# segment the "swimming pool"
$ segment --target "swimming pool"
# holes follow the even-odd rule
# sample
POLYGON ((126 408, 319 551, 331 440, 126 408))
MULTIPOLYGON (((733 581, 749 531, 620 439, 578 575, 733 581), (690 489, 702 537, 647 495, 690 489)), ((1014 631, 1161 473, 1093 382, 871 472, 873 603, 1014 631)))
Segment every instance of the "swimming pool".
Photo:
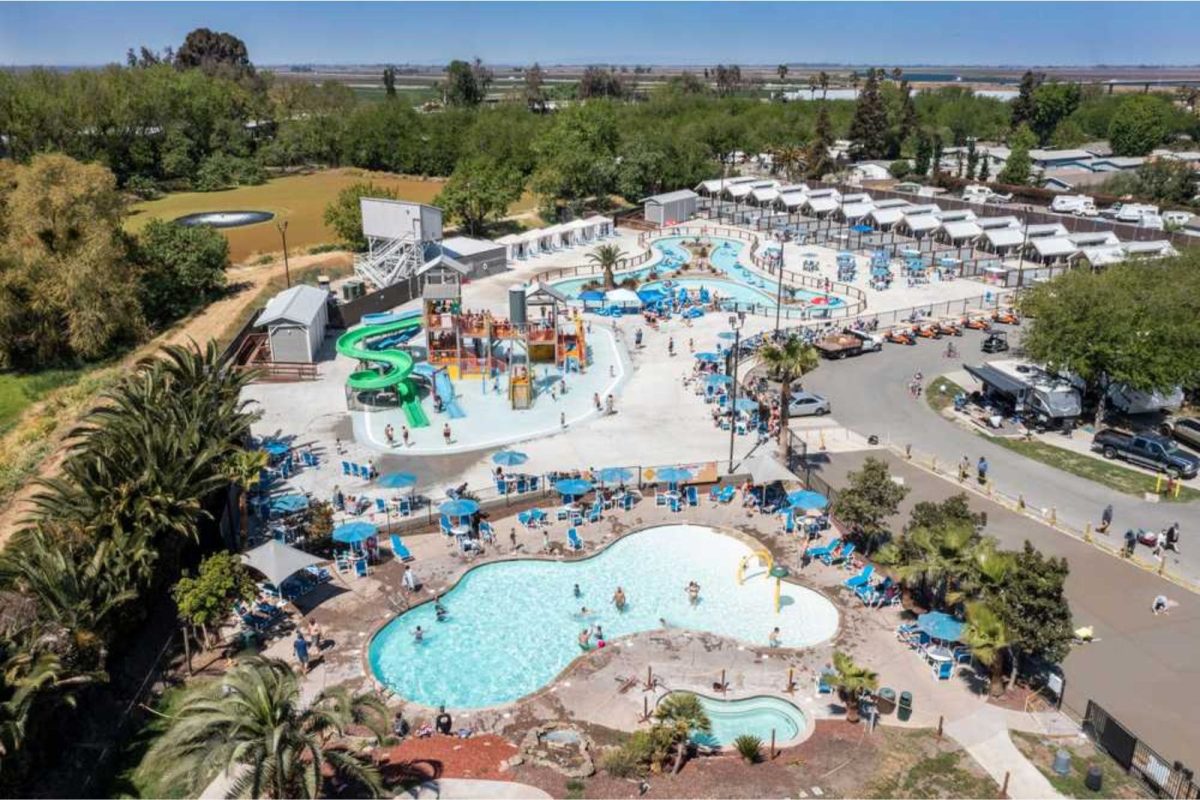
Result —
POLYGON ((639 289, 660 289, 665 293, 669 292, 677 294, 680 288, 686 289, 689 293, 698 294, 702 288, 711 295, 715 293, 723 300, 731 300, 742 304, 775 305, 774 296, 742 283, 714 278, 675 277, 670 279, 670 287, 665 280, 644 283, 639 289))
POLYGON ((799 738, 808 726, 804 713, 793 704, 780 698, 760 696, 734 700, 723 700, 702 695, 697 696, 711 723, 711 734, 694 733, 691 738, 696 744, 711 747, 731 747, 738 736, 745 735, 756 736, 765 743, 770 743, 773 730, 777 745, 786 745, 799 738))
POLYGON ((625 536, 592 558, 571 562, 526 559, 491 563, 472 570, 442 599, 450 614, 445 622, 436 622, 432 604, 424 604, 397 617, 373 638, 367 655, 375 677, 404 698, 426 705, 470 709, 510 703, 547 685, 581 653, 576 637, 584 627, 600 624, 608 641, 667 625, 709 632, 764 647, 773 627, 779 626, 784 647, 809 647, 835 635, 839 614, 830 601, 814 591, 784 582, 780 613, 774 611, 774 583, 759 566, 751 566, 744 584, 736 582, 739 562, 753 551, 739 540, 704 526, 668 525, 625 536), (701 584, 701 602, 690 606, 684 589, 691 580, 701 584), (625 612, 617 612, 609 600, 619 585, 628 599, 625 612), (411 634, 418 624, 427 633, 418 645, 411 634), (577 614, 584 605, 591 610, 585 618, 577 614), (572 593, 578 583, 581 597, 572 593))

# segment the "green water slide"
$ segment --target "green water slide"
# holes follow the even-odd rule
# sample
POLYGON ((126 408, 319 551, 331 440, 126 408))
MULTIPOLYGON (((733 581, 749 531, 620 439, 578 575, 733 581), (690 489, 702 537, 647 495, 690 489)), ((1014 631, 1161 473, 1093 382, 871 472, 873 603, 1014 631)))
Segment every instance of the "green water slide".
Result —
POLYGON ((390 347, 371 349, 367 342, 392 337, 400 339, 414 335, 421 324, 421 316, 416 315, 377 323, 365 321, 363 325, 340 336, 335 344, 338 354, 380 367, 360 370, 351 374, 346 382, 353 391, 395 390, 411 427, 425 427, 430 424, 414 384, 410 378, 414 364, 412 356, 407 352, 390 347))

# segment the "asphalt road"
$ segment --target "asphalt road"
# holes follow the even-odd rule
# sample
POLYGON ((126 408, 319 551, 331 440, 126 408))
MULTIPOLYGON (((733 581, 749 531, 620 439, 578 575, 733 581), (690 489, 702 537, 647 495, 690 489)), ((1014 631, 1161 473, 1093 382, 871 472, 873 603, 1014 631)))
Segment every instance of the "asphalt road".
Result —
MULTIPOLYGON (((830 398, 833 418, 853 431, 901 446, 911 444, 915 451, 936 456, 939 462, 954 466, 966 455, 973 464, 984 455, 990 464, 989 476, 999 490, 1010 495, 1023 495, 1030 508, 1055 508, 1059 520, 1080 530, 1087 523, 1098 524, 1103 507, 1111 503, 1115 511, 1110 533, 1118 542, 1127 528, 1161 529, 1176 521, 1181 522, 1183 554, 1168 553, 1168 569, 1200 582, 1200 555, 1189 535, 1200 531, 1200 510, 1196 504, 1156 503, 1119 492, 1021 456, 937 415, 923 398, 913 399, 907 389, 915 372, 922 371, 926 383, 937 375, 961 368, 962 364, 1009 357, 1010 353, 988 356, 980 352, 981 332, 969 331, 953 339, 960 356, 952 360, 943 357, 947 340, 921 340, 916 346, 885 345, 883 351, 840 361, 823 361, 819 369, 804 378, 804 388, 830 398)), ((1014 343, 1019 329, 1009 328, 1010 341, 1014 343)), ((1048 528, 1040 535, 1054 535, 1048 528)))

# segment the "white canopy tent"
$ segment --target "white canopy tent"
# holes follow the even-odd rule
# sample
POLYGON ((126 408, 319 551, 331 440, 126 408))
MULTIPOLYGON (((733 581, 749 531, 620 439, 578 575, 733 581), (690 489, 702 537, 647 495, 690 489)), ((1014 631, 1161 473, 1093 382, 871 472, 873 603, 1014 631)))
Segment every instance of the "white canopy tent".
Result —
POLYGON ((240 555, 244 564, 264 576, 271 584, 278 587, 290 576, 308 567, 320 564, 323 559, 273 539, 260 546, 240 555))

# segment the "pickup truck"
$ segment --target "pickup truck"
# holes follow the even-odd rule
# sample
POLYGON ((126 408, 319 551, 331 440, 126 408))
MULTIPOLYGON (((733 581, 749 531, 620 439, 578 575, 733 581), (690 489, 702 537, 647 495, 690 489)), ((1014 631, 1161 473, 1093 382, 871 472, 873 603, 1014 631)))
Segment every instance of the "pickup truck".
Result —
POLYGON ((1153 434, 1131 434, 1109 429, 1098 431, 1093 440, 1092 449, 1099 450, 1106 459, 1120 458, 1138 465, 1186 479, 1195 478, 1200 470, 1200 458, 1183 450, 1169 438, 1153 434))
POLYGON ((883 346, 883 338, 878 335, 863 331, 859 331, 847 328, 841 333, 826 337, 815 342, 814 346, 821 355, 830 359, 838 359, 856 355, 866 352, 872 352, 881 350, 883 346))

